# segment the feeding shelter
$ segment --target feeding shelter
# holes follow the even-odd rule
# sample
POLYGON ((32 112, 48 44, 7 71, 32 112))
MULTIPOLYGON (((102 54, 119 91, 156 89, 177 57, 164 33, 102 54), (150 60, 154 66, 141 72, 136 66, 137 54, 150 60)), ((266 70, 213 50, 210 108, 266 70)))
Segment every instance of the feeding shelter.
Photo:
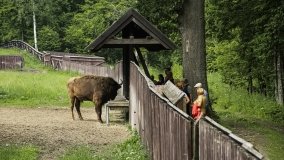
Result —
POLYGON ((85 48, 93 52, 100 50, 102 48, 122 48, 123 52, 122 60, 123 64, 123 93, 126 98, 129 98, 129 87, 130 65, 130 60, 138 64, 138 60, 139 60, 145 72, 145 73, 149 78, 149 73, 143 57, 140 51, 140 48, 145 48, 150 52, 154 52, 162 50, 171 50, 175 48, 174 43, 170 40, 158 29, 151 23, 134 9, 129 9, 124 15, 115 22, 92 42, 85 48))

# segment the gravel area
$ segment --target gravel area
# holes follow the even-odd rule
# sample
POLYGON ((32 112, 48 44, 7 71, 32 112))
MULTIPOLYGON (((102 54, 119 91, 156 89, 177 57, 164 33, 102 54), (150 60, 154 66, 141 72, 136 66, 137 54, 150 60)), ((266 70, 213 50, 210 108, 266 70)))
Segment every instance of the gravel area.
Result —
MULTIPOLYGON (((15 144, 20 145, 31 144, 40 148, 40 159, 55 159, 62 154, 69 148, 80 145, 89 146, 99 149, 110 145, 119 143, 129 138, 130 134, 125 123, 117 118, 115 122, 111 122, 111 125, 107 126, 98 122, 94 108, 81 108, 81 112, 84 119, 83 121, 78 120, 76 111, 75 114, 77 119, 73 121, 71 115, 71 111, 68 109, 48 109, 44 108, 30 109, 6 108, 0 108, 0 145, 8 145, 15 144)), ((105 121, 105 117, 103 116, 103 120, 105 121)))

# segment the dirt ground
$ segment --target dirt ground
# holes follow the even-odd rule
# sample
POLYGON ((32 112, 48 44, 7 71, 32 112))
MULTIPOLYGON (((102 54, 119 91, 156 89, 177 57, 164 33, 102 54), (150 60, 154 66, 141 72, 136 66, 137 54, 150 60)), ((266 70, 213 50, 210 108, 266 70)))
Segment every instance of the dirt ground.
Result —
MULTIPOLYGON (((44 108, 31 109, 0 108, 0 145, 20 144, 18 145, 32 144, 38 146, 40 149, 40 159, 55 159, 64 153, 67 149, 75 146, 86 145, 99 149, 110 145, 119 143, 129 138, 130 134, 123 120, 116 119, 114 123, 112 120, 109 126, 105 124, 101 124, 96 120, 97 118, 94 108, 81 108, 81 112, 84 119, 83 121, 78 120, 76 112, 75 114, 77 119, 74 122, 71 117, 71 111, 68 109, 42 109, 44 108)), ((105 122, 105 116, 103 116, 103 121, 105 122)))

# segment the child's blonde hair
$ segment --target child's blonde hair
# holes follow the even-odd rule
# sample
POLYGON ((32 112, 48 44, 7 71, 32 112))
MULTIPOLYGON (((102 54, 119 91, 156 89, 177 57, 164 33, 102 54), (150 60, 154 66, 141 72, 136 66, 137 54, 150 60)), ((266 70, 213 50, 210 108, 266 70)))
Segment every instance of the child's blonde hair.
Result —
POLYGON ((197 95, 203 95, 204 93, 204 89, 202 88, 197 88, 197 95))

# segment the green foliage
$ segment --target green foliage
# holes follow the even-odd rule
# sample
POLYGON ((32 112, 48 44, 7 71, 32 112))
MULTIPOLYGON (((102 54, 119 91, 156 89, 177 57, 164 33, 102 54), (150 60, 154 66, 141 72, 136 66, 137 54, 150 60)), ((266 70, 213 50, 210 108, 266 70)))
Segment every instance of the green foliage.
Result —
POLYGON ((16 28, 17 27, 10 27, 13 26, 17 26, 16 20, 17 20, 15 16, 13 16, 17 14, 17 11, 14 6, 12 2, 13 1, 6 0, 2 1, 1 0, 0 11, 0 22, 1 20, 0 27, 0 44, 6 41, 12 40, 13 39, 17 37, 18 31, 16 28))
POLYGON ((115 21, 131 7, 134 5, 135 1, 121 0, 123 1, 103 0, 99 0, 95 2, 88 0, 81 6, 82 12, 75 15, 70 26, 66 29, 66 33, 65 40, 67 48, 71 50, 71 52, 84 52, 84 48, 110 26, 115 21))
POLYGON ((151 52, 146 54, 147 63, 152 66, 162 68, 171 67, 175 63, 181 64, 182 59, 181 48, 181 36, 179 28, 178 18, 178 14, 180 11, 181 5, 181 1, 173 0, 166 0, 168 1, 160 0, 138 0, 136 7, 140 13, 160 30, 164 34, 178 46, 175 51, 161 51, 157 53, 153 53, 151 52))
POLYGON ((208 82, 210 87, 209 89, 210 95, 213 100, 213 106, 214 110, 218 113, 227 113, 234 114, 238 115, 247 119, 263 119, 271 121, 284 123, 284 108, 277 104, 272 98, 268 97, 264 97, 263 95, 255 93, 256 94, 248 94, 246 90, 239 88, 233 87, 223 83, 221 80, 220 74, 214 73, 210 73, 208 76, 208 82))
POLYGON ((54 30, 48 26, 44 26, 46 27, 42 27, 40 31, 39 30, 38 35, 39 40, 38 42, 39 50, 48 51, 60 51, 61 41, 58 33, 54 30))
POLYGON ((99 56, 104 57, 106 62, 108 63, 106 64, 114 65, 119 61, 122 59, 122 51, 123 53, 122 49, 116 48, 104 48, 99 51, 95 53, 97 54, 95 55, 99 56))
POLYGON ((177 63, 174 63, 172 67, 173 68, 171 68, 173 73, 174 79, 180 79, 180 80, 184 78, 183 75, 183 67, 177 63))
POLYGON ((152 52, 145 51, 144 54, 145 59, 146 63, 150 65, 151 66, 162 69, 169 67, 170 67, 174 64, 173 63, 171 59, 172 52, 168 51, 152 52))
POLYGON ((24 146, 8 145, 8 144, 4 146, 0 146, 0 159, 5 160, 36 160, 38 157, 38 148, 37 148, 33 146, 24 146))
POLYGON ((271 0, 265 1, 251 1, 247 0, 241 1, 226 1, 228 0, 215 1, 207 0, 206 5, 206 25, 208 69, 211 71, 218 71, 222 76, 225 83, 239 87, 246 88, 251 92, 258 92, 270 96, 274 96, 275 69, 276 67, 274 62, 277 55, 281 53, 279 45, 283 44, 283 39, 279 33, 279 32, 284 26, 283 21, 280 20, 283 15, 283 2, 271 0))

